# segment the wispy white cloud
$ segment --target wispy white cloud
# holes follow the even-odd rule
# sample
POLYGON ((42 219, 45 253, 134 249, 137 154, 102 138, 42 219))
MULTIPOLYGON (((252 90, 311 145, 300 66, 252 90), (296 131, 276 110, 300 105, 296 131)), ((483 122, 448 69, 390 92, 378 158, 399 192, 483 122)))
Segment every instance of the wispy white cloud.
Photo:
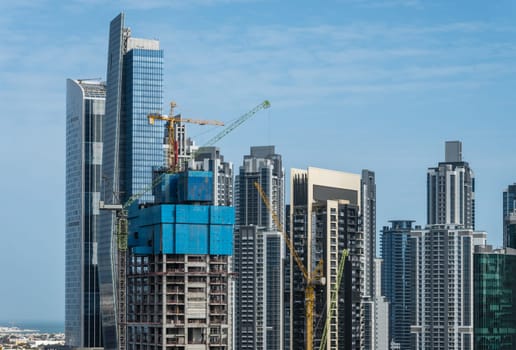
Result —
POLYGON ((195 95, 211 103, 225 103, 226 99, 249 100, 248 96, 267 94, 290 106, 318 103, 329 96, 346 96, 339 100, 343 103, 366 103, 373 98, 406 94, 415 94, 431 91, 464 91, 477 89, 516 72, 516 51, 513 43, 502 41, 480 45, 476 35, 501 30, 495 26, 479 22, 458 22, 424 26, 389 26, 363 23, 344 26, 315 26, 309 27, 256 26, 243 29, 226 25, 211 31, 193 33, 185 30, 169 29, 172 35, 160 38, 167 54, 168 80, 174 82, 167 93, 182 96, 195 95), (233 91, 223 88, 230 82, 238 82, 239 89, 233 91), (447 37, 464 39, 457 43, 447 37))
MULTIPOLYGON (((174 8, 187 8, 201 6, 213 6, 229 4, 242 3, 255 2, 259 0, 189 0, 187 1, 181 0, 121 0, 117 2, 117 7, 124 9, 144 10, 174 8)), ((73 0, 73 3, 81 5, 94 5, 98 6, 111 5, 114 3, 109 0, 73 0)))
POLYGON ((340 0, 340 2, 361 7, 370 8, 377 8, 398 7, 423 7, 422 1, 418 0, 340 0))

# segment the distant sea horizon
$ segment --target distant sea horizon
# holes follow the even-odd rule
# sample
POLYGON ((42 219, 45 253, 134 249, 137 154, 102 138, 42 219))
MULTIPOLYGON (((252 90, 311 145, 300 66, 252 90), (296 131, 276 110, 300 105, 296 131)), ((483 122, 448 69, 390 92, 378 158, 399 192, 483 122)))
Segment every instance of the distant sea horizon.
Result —
POLYGON ((16 327, 23 330, 28 329, 37 331, 41 333, 64 333, 64 321, 40 321, 34 320, 30 321, 8 320, 0 320, 0 327, 16 327))

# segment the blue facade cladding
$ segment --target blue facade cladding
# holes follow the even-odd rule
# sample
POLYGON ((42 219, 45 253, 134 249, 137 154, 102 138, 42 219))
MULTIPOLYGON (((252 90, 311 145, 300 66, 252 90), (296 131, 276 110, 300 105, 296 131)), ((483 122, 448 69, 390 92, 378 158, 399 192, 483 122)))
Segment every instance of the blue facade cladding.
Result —
POLYGON ((210 206, 190 205, 176 205, 176 223, 197 224, 209 224, 209 214, 210 206))
POLYGON ((178 187, 177 191, 178 195, 178 202, 213 202, 213 177, 212 172, 198 171, 190 171, 179 174, 178 187))
POLYGON ((217 255, 233 255, 233 231, 229 232, 226 225, 210 225, 210 231, 209 240, 210 254, 217 255))
POLYGON ((141 207, 135 205, 129 208, 129 230, 128 245, 136 255, 166 254, 225 255, 233 255, 233 226, 235 222, 235 212, 233 207, 227 207, 198 204, 212 197, 213 176, 211 172, 197 171, 188 171, 175 174, 165 174, 153 192, 158 203, 141 207))
POLYGON ((157 185, 153 189, 153 194, 155 198, 156 203, 178 203, 177 192, 178 174, 162 174, 158 170, 155 174, 156 177, 162 175, 163 177, 162 181, 157 185))
POLYGON ((211 224, 224 225, 233 225, 235 221, 234 208, 231 207, 215 206, 210 207, 209 221, 211 224))
POLYGON ((204 224, 176 224, 176 241, 175 254, 209 254, 208 244, 209 226, 204 224))
POLYGON ((159 247, 157 244, 154 246, 154 250, 155 254, 160 253, 158 247, 161 248, 161 252, 165 254, 173 254, 175 245, 175 229, 174 224, 161 224, 161 234, 158 238, 161 240, 161 244, 159 247))
POLYGON ((135 255, 150 255, 153 253, 152 248, 153 247, 147 247, 143 246, 141 247, 135 247, 133 251, 135 255))
MULTIPOLYGON (((153 189, 153 195, 155 199, 155 203, 190 203, 194 202, 209 203, 213 202, 213 173, 210 171, 187 171, 175 174, 163 174, 161 180, 153 189)), ((159 171, 154 175, 157 176, 161 175, 159 171)))
POLYGON ((233 249, 233 227, 235 219, 234 208, 203 205, 165 204, 160 204, 138 209, 132 209, 130 213, 128 246, 138 255, 159 254, 195 254, 232 255, 233 249))

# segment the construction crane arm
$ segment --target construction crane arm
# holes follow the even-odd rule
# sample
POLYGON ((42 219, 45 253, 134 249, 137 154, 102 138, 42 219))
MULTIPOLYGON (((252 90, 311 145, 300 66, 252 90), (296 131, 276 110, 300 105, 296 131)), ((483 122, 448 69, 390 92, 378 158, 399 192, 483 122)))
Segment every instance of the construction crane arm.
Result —
POLYGON ((210 125, 223 126, 225 125, 224 122, 213 120, 202 120, 187 118, 180 118, 179 117, 178 122, 193 123, 193 124, 206 125, 210 125))
POLYGON ((161 120, 176 123, 190 123, 202 125, 211 125, 224 126, 224 122, 213 120, 204 120, 188 118, 182 118, 180 115, 172 117, 170 116, 153 113, 147 115, 150 124, 154 124, 154 120, 161 120))
MULTIPOLYGON (((204 145, 201 147, 211 146, 235 129, 245 121, 262 109, 270 108, 270 102, 266 100, 254 108, 250 111, 240 117, 228 126, 204 145)), ((137 200, 151 190, 159 183, 166 173, 164 172, 155 178, 152 183, 141 191, 132 195, 123 205, 124 210, 128 208, 137 200)), ((158 117, 164 117, 159 114, 149 114, 148 117, 150 122, 151 118, 158 117)), ((159 119, 162 120, 167 120, 165 119, 159 119)))
POLYGON ((231 132, 262 109, 266 109, 271 106, 270 101, 266 100, 261 103, 248 112, 243 115, 234 121, 218 134, 211 139, 204 145, 205 147, 214 145, 217 142, 222 138, 231 132))
POLYGON ((283 228, 276 214, 272 208, 269 200, 267 196, 258 182, 254 182, 254 186, 258 191, 259 195, 271 214, 275 224, 279 232, 281 232, 288 248, 295 261, 302 273, 306 281, 310 281, 311 279, 307 270, 297 252, 292 242, 288 236, 283 230, 283 228))

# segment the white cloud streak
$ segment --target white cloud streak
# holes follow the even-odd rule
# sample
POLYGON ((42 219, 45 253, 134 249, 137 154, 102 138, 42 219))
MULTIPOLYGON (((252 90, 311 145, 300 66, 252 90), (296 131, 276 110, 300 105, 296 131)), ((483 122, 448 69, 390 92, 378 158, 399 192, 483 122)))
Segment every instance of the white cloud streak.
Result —
POLYGON ((400 7, 409 7, 413 8, 415 7, 422 8, 423 6, 422 1, 418 0, 341 0, 342 3, 346 3, 360 7, 371 8, 377 8, 400 7))
POLYGON ((371 97, 404 93, 415 94, 430 90, 435 91, 451 89, 458 91, 476 89, 516 72, 516 48, 512 43, 503 41, 488 44, 480 43, 476 34, 510 29, 500 28, 477 22, 459 22, 425 27, 399 26, 395 27, 361 24, 346 26, 283 27, 277 26, 251 27, 244 30, 228 26, 220 27, 217 31, 195 32, 165 29, 160 32, 172 32, 172 36, 160 38, 166 52, 173 52, 167 60, 170 72, 168 80, 174 82, 170 93, 183 95, 200 94, 208 100, 223 100, 232 92, 220 88, 231 82, 239 82, 238 87, 233 93, 236 100, 266 92, 289 105, 314 104, 328 96, 346 96, 342 103, 354 103, 368 101, 371 97), (451 39, 442 39, 443 34, 447 37, 458 37, 462 39, 459 45, 451 39))

